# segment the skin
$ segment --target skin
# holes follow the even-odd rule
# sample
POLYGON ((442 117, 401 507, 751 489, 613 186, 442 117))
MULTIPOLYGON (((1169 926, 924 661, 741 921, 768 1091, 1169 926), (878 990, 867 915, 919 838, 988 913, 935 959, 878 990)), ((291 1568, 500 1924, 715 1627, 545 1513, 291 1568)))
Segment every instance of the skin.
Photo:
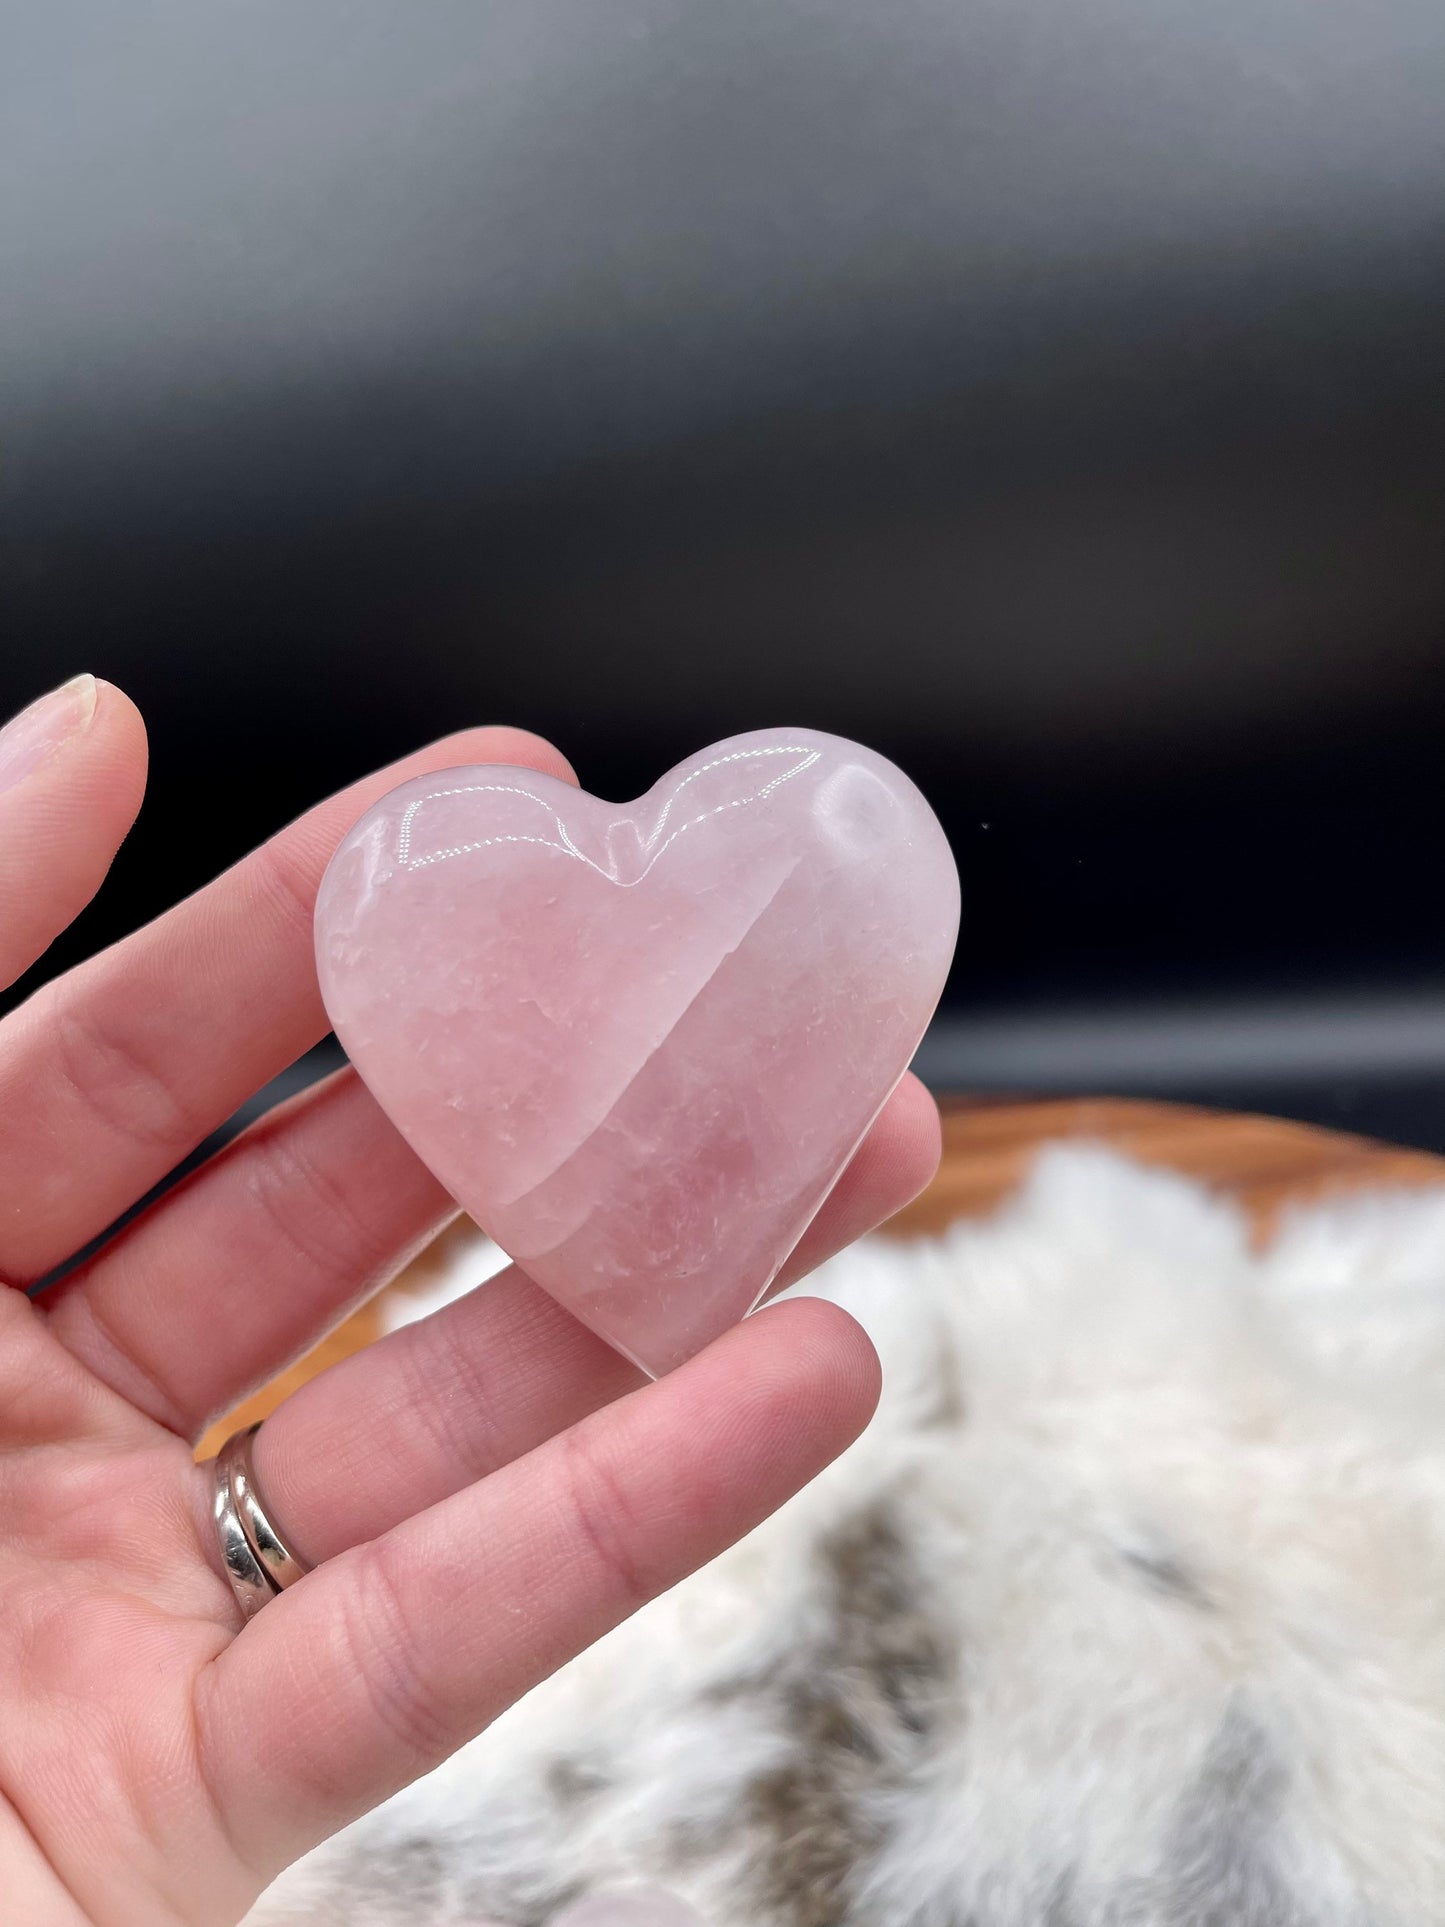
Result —
MULTIPOLYGON (((218 1558, 195 1442, 205 1427, 394 1274, 455 1209, 347 1071, 268 1115, 36 1303, 20 1290, 88 1242, 326 1028, 312 967, 310 909, 330 850, 371 801, 408 776, 461 763, 519 763, 575 780, 554 748, 525 732, 491 727, 453 735, 321 804, 184 904, 40 991, 0 1025, 0 1881, 7 1917, 44 1927, 234 1923, 284 1865, 453 1752, 535 1682, 758 1523, 851 1441, 872 1415, 879 1369, 867 1337, 839 1309, 806 1298, 765 1309, 667 1379, 649 1385, 517 1271, 313 1380, 266 1423, 255 1453, 270 1510, 315 1569, 243 1628, 218 1558)), ((93 895, 141 803, 145 731, 130 700, 102 682, 91 715, 0 798, 0 983, 15 981, 93 895)), ((796 1277, 915 1195, 938 1161, 937 1114, 920 1085, 902 1083, 796 1253, 787 1276, 796 1277)))

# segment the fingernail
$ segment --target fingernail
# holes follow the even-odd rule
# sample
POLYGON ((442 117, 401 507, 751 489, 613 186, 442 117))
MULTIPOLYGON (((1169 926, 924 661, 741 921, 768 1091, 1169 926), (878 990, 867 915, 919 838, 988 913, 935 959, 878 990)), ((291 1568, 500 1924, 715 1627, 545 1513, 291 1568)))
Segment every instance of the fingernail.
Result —
POLYGON ((96 707, 97 687, 94 676, 84 673, 36 700, 0 730, 0 793, 10 789, 25 779, 65 742, 80 733, 89 723, 96 707))

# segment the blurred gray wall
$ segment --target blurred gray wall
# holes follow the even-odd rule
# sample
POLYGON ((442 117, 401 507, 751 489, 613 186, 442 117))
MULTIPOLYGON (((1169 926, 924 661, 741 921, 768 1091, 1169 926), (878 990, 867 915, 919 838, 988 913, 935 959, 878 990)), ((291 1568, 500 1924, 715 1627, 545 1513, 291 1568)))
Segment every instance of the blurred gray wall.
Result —
POLYGON ((446 0, 209 6, 186 0, 0 2, 0 708, 84 664, 125 682, 144 701, 156 741, 156 802, 88 934, 103 937, 191 884, 325 784, 458 720, 501 715, 556 734, 598 789, 633 790, 704 741, 751 723, 809 722, 868 737, 924 779, 956 841, 970 906, 953 1010, 1250 997, 1436 995, 1440 985, 1438 749, 1445 702, 1445 10, 1439 0, 446 0))

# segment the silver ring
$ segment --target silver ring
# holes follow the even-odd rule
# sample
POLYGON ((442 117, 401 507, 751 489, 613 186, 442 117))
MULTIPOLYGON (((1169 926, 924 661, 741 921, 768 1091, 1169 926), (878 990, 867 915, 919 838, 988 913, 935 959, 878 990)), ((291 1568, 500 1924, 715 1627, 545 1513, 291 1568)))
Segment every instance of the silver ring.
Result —
POLYGON ((285 1590, 310 1569, 287 1545, 260 1500, 252 1462, 253 1442, 260 1429, 259 1421, 228 1441, 228 1451, 233 1452, 230 1467, 231 1489, 251 1548, 277 1590, 285 1590))
POLYGON ((259 1423, 231 1436, 214 1461, 213 1512, 227 1575, 244 1619, 249 1621, 265 1604, 309 1569, 291 1552, 267 1515, 257 1493, 251 1461, 251 1447, 259 1423))

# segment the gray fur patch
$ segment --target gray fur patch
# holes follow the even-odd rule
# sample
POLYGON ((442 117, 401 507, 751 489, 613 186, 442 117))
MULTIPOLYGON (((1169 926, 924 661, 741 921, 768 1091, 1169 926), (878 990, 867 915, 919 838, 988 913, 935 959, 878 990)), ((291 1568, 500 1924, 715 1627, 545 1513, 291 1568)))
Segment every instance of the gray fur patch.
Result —
POLYGON ((413 1927, 450 1927, 453 1923, 487 1917, 505 1919, 511 1927, 545 1927, 559 1909, 579 1896, 576 1884, 539 1884, 519 1872, 518 1882, 471 1880, 445 1836, 428 1839, 419 1836, 375 1845, 349 1860, 336 1890, 302 1916, 306 1927, 392 1927, 403 1920, 413 1927))
POLYGON ((1319 1927, 1301 1911, 1280 1870, 1277 1833, 1288 1787, 1288 1773, 1258 1722, 1238 1708, 1226 1716, 1208 1752, 1196 1784, 1184 1798, 1167 1856, 1156 1917, 1162 1927, 1319 1927))
POLYGON ((556 1805, 564 1809, 577 1807, 586 1804, 608 1789, 611 1783, 607 1774, 594 1763, 570 1757, 562 1757, 552 1762, 547 1769, 546 1779, 547 1791, 556 1805))
POLYGON ((1150 1543, 1141 1542, 1119 1548, 1119 1556, 1126 1570, 1149 1589, 1161 1596, 1203 1611, 1214 1611, 1214 1604, 1196 1575, 1180 1555, 1172 1549, 1150 1543))
POLYGON ((943 1341, 932 1362, 935 1376, 933 1403, 919 1422, 924 1430, 955 1430, 962 1426, 966 1417, 966 1410, 961 1363, 953 1343, 943 1341))
POLYGON ((310 1927, 382 1927, 396 1919, 404 1906, 411 1917, 423 1922, 439 1918, 446 1883, 444 1859, 437 1841, 414 1835, 369 1850, 348 1863, 336 1892, 323 1903, 324 1910, 305 1915, 310 1927))
POLYGON ((866 1796, 900 1785, 925 1748, 958 1667, 951 1644, 928 1609, 920 1576, 902 1538, 893 1509, 881 1503, 859 1515, 822 1544, 820 1558, 829 1580, 829 1628, 811 1649, 798 1654, 781 1677, 754 1685, 781 1700, 781 1725, 792 1746, 786 1763, 757 1779, 748 1791, 742 1817, 748 1847, 750 1917, 774 1927, 838 1927, 848 1920, 859 1869, 884 1846, 884 1829, 866 1796))

